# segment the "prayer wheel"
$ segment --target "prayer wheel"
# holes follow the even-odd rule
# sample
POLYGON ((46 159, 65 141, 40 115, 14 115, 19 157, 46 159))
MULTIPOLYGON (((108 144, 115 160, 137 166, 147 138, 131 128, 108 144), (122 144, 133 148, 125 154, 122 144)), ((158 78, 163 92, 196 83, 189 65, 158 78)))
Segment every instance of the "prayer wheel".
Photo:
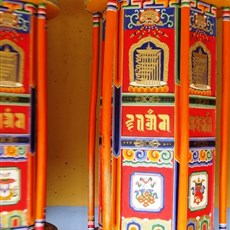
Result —
POLYGON ((57 15, 59 10, 57 0, 29 0, 21 1, 1 0, 0 3, 0 140, 0 229, 34 229, 41 230, 45 229, 46 181, 46 171, 47 137, 46 130, 47 126, 46 77, 46 33, 47 19, 51 19, 57 15))
POLYGON ((229 118, 229 103, 230 72, 228 66, 230 62, 230 1, 200 0, 107 0, 97 1, 89 0, 85 2, 86 10, 93 14, 93 44, 92 77, 89 132, 89 194, 88 229, 95 229, 94 196, 95 186, 95 121, 97 93, 97 86, 101 83, 99 178, 99 212, 98 221, 100 229, 109 230, 113 229, 122 230, 195 230, 214 229, 214 210, 216 154, 220 154, 220 200, 219 229, 227 229, 227 189, 229 118), (222 79, 217 79, 217 18, 222 21, 222 40, 223 48, 222 67, 222 79), (222 81, 221 102, 221 121, 216 120, 216 111, 217 81, 222 81), (221 151, 216 153, 216 122, 221 123, 221 151), (102 35, 100 35, 100 25, 102 25, 102 35))

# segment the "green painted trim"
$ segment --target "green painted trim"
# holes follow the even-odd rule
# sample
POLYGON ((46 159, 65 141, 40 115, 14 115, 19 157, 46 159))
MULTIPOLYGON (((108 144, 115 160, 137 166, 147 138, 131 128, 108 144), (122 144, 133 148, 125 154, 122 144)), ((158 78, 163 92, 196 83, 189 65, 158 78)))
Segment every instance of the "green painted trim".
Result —
POLYGON ((141 93, 135 94, 129 93, 131 94, 122 94, 122 105, 127 106, 131 105, 132 106, 147 106, 145 105, 157 106, 161 105, 166 106, 175 106, 175 95, 170 93, 168 94, 156 94, 158 93, 152 94, 141 93))
POLYGON ((216 109, 216 106, 207 106, 195 104, 191 104, 190 103, 189 108, 198 108, 209 109, 213 109, 211 110, 216 109))
POLYGON ((189 96, 189 106, 192 108, 203 108, 212 109, 216 109, 216 98, 214 97, 195 96, 189 96))
POLYGON ((93 22, 93 27, 99 27, 100 26, 100 22, 93 22))
POLYGON ((20 9, 13 11, 16 13, 23 13, 24 14, 31 15, 31 12, 24 9, 20 9))
POLYGON ((183 3, 181 3, 181 7, 190 7, 190 3, 188 2, 189 3, 185 2, 183 3))
POLYGON ((3 105, 10 105, 21 106, 30 105, 31 101, 30 96, 29 94, 15 94, 1 93, 0 96, 0 104, 3 105))

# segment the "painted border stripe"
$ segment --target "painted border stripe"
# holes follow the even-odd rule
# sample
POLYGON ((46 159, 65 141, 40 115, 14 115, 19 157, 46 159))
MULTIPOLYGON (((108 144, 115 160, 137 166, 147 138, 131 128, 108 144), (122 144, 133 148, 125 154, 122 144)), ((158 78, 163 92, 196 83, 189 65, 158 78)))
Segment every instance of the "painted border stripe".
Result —
POLYGON ((45 222, 45 220, 41 220, 37 219, 35 222, 35 227, 37 227, 44 226, 45 222))
POLYGON ((0 93, 0 104, 4 104, 5 106, 5 104, 16 105, 29 105, 30 103, 30 95, 16 94, 6 94, 0 93))
POLYGON ((228 17, 223 17, 223 21, 230 21, 230 16, 228 17))
POLYGON ((190 7, 190 1, 188 0, 181 0, 181 6, 184 7, 190 7))
POLYGON ((159 94, 155 95, 147 94, 123 94, 122 97, 122 104, 127 106, 130 105, 142 105, 153 104, 157 106, 158 105, 169 105, 174 106, 175 100, 175 99, 174 95, 163 95, 159 94))
POLYGON ((219 224, 219 230, 227 230, 227 225, 225 224, 219 224))
POLYGON ((130 137, 123 136, 122 138, 121 136, 121 149, 131 148, 138 149, 156 149, 160 150, 169 149, 174 149, 175 140, 172 138, 152 138, 130 137))
POLYGON ((117 3, 113 2, 108 2, 107 7, 107 11, 117 11, 118 8, 117 3))
POLYGON ((93 27, 98 27, 100 24, 100 14, 99 13, 95 13, 94 15, 93 13, 93 27))
POLYGON ((230 21, 230 8, 228 7, 224 8, 223 7, 222 15, 223 21, 230 21))
POLYGON ((13 135, 7 134, 5 135, 0 135, 0 142, 2 146, 3 142, 4 144, 13 143, 20 144, 24 143, 22 144, 28 144, 30 143, 30 139, 29 135, 13 135))
POLYGON ((208 10, 210 11, 212 5, 209 4, 204 2, 198 2, 198 8, 200 6, 204 6, 210 9, 208 10))
POLYGON ((216 105, 216 99, 214 96, 213 98, 203 97, 191 96, 190 95, 189 100, 190 105, 200 105, 206 107, 215 107, 216 105))
POLYGON ((208 148, 207 149, 211 148, 211 149, 215 148, 216 144, 216 140, 208 139, 193 139, 193 138, 189 140, 189 145, 190 149, 197 149, 202 148, 200 149, 204 148, 208 148))
POLYGON ((230 8, 228 9, 224 8, 226 9, 223 9, 223 13, 222 11, 223 15, 228 15, 229 17, 230 13, 230 8))

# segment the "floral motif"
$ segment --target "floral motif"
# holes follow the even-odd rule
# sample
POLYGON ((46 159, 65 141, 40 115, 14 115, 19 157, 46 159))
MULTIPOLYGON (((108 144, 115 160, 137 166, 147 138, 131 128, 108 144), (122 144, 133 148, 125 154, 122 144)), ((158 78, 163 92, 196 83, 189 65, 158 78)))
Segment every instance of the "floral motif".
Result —
POLYGON ((135 195, 136 193, 136 198, 144 207, 148 207, 150 205, 155 203, 155 199, 158 199, 158 195, 157 194, 154 190, 154 187, 156 184, 151 177, 147 178, 141 177, 136 183, 139 189, 134 191, 135 195))
POLYGON ((123 150, 123 155, 125 159, 125 160, 132 161, 134 159, 135 155, 135 154, 134 150, 128 149, 130 150, 125 150, 127 149, 123 150))
POLYGON ((17 154, 17 148, 14 146, 7 146, 6 149, 6 156, 11 157, 15 157, 17 154))
POLYGON ((215 154, 215 150, 213 149, 201 149, 199 150, 190 150, 189 153, 188 158, 190 166, 190 167, 196 165, 207 165, 212 164, 213 157, 215 154))
POLYGON ((0 146, 0 157, 26 157, 26 155, 28 151, 28 146, 0 146))
POLYGON ((145 161, 147 156, 147 155, 146 151, 138 150, 135 152, 135 158, 139 161, 145 161))
POLYGON ((148 158, 153 162, 158 162, 159 158, 160 160, 160 155, 159 151, 149 150, 148 153, 148 158))
POLYGON ((124 149, 123 152, 123 165, 136 167, 137 166, 146 166, 153 165, 157 167, 170 167, 170 169, 173 165, 173 161, 172 163, 173 157, 173 152, 168 150, 146 150, 136 149, 138 150, 132 149, 124 149))
POLYGON ((199 154, 200 158, 199 156, 200 160, 201 161, 206 161, 207 159, 207 154, 206 150, 201 150, 199 154))
POLYGON ((22 147, 18 147, 17 152, 19 156, 22 156, 26 154, 26 150, 25 147, 21 146, 22 147))

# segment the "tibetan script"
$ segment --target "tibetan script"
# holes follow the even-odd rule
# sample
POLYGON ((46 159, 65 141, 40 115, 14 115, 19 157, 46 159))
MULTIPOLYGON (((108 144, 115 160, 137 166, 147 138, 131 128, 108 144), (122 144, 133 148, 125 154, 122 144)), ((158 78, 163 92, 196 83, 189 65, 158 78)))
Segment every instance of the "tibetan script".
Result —
POLYGON ((12 129, 16 128, 21 129, 26 129, 26 115, 23 113, 12 113, 12 112, 10 108, 6 108, 3 113, 1 111, 0 116, 0 129, 4 129, 2 128, 8 129, 12 129))
POLYGON ((125 123, 128 130, 131 131, 135 128, 139 131, 141 132, 148 131, 156 131, 154 132, 165 131, 170 132, 170 116, 167 114, 157 114, 159 115, 154 114, 154 111, 150 109, 151 110, 148 110, 147 114, 127 114, 126 116, 127 120, 125 123))
POLYGON ((190 122, 190 129, 191 131, 195 131, 204 133, 208 133, 212 132, 213 128, 212 122, 212 118, 208 112, 207 111, 206 116, 190 116, 189 120, 190 122))

